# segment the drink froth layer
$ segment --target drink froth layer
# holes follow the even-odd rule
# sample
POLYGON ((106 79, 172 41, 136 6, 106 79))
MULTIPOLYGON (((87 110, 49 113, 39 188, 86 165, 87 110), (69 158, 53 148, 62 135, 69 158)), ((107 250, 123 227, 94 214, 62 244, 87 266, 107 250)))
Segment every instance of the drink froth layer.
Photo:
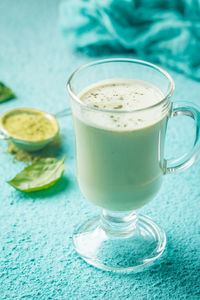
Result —
POLYGON ((153 124, 162 118, 162 112, 159 108, 146 110, 145 109, 159 103, 164 97, 161 91, 149 83, 143 81, 131 79, 111 79, 107 80, 101 81, 94 85, 90 86, 85 89, 78 95, 81 101, 92 108, 102 109, 106 112, 95 110, 90 111, 90 110, 85 111, 81 117, 82 121, 86 122, 91 125, 106 128, 104 129, 118 130, 122 131, 142 128, 153 124), (120 113, 120 111, 127 111, 127 113, 120 113), (142 110, 138 112, 131 112, 136 110, 142 110), (107 112, 106 110, 111 110, 114 112, 107 112))

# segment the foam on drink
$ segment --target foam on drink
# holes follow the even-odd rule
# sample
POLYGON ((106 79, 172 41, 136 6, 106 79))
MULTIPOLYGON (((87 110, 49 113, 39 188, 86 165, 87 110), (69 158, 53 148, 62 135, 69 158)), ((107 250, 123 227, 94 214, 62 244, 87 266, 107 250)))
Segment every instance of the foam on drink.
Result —
POLYGON ((145 127, 157 121, 162 118, 162 113, 158 110, 153 112, 139 111, 135 110, 141 110, 152 106, 158 103, 163 99, 163 95, 160 90, 148 83, 143 81, 131 79, 108 79, 86 88, 78 95, 82 102, 94 108, 99 109, 112 110, 114 113, 98 113, 98 111, 88 111, 83 114, 81 118, 91 124, 109 129, 122 130, 131 130, 145 127), (119 111, 127 111, 127 114, 120 114, 119 111), (130 111, 137 111, 131 114, 130 111))

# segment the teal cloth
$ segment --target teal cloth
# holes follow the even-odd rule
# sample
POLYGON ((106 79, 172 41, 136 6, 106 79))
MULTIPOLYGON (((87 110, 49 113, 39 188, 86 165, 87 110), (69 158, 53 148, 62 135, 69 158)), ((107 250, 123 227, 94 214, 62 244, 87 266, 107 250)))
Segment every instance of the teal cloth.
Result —
POLYGON ((146 0, 122 0, 118 1, 114 0, 67 0, 61 4, 60 11, 60 25, 64 34, 74 47, 78 49, 94 55, 109 53, 113 53, 132 52, 141 58, 167 66, 184 73, 196 79, 200 79, 200 1, 196 0, 167 0, 169 1, 157 0, 152 1, 146 0))
MULTIPOLYGON (((200 158, 194 165, 183 172, 165 176, 162 188, 156 198, 143 208, 141 212, 150 216, 166 231, 167 243, 165 252, 154 264, 136 273, 125 275, 102 271, 90 266, 79 257, 73 248, 72 235, 75 227, 91 217, 98 214, 98 209, 82 196, 76 181, 75 140, 73 130, 72 117, 59 119, 62 143, 59 151, 61 156, 66 154, 66 169, 62 180, 50 189, 30 194, 21 193, 5 182, 10 179, 25 166, 22 162, 13 163, 13 157, 7 153, 7 142, 0 140, 0 300, 164 300, 200 300, 200 294, 200 186, 199 182, 200 168, 200 158)), ((0 80, 9 85, 17 95, 16 99, 0 104, 0 114, 16 107, 32 107, 54 113, 65 108, 69 105, 66 89, 66 80, 76 68, 91 60, 85 55, 70 52, 58 28, 58 11, 59 1, 53 0, 5 0, 0 2, 0 80)), ((190 149, 194 131, 192 119, 185 117, 178 117, 170 120, 165 158, 176 157, 190 149)), ((176 84, 174 100, 191 101, 198 105, 200 83, 173 71, 169 71, 176 84)))

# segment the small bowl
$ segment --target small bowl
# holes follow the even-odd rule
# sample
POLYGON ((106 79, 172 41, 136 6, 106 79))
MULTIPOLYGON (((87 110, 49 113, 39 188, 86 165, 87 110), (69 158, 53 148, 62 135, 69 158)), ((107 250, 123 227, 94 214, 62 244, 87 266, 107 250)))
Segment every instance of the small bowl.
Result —
POLYGON ((56 139, 59 133, 59 125, 57 121, 55 116, 49 113, 42 111, 30 108, 18 108, 16 109, 10 110, 2 114, 0 118, 0 139, 9 140, 13 142, 19 148, 29 152, 32 152, 40 150, 56 139), (47 119, 51 122, 55 129, 55 134, 48 138, 41 141, 31 141, 21 138, 17 137, 19 136, 9 134, 9 133, 4 127, 6 119, 13 115, 20 114, 24 114, 24 113, 32 115, 39 115, 47 119))

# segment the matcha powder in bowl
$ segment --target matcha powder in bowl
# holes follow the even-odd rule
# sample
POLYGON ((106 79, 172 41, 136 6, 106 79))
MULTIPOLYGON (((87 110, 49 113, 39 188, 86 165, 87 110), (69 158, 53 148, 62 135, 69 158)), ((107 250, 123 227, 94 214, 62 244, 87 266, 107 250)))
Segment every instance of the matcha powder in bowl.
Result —
POLYGON ((54 115, 38 110, 27 108, 22 108, 9 111, 3 114, 0 119, 1 138, 9 139, 20 148, 27 151, 37 151, 45 147, 49 143, 53 141, 58 136, 59 130, 59 126, 57 121, 54 115))

